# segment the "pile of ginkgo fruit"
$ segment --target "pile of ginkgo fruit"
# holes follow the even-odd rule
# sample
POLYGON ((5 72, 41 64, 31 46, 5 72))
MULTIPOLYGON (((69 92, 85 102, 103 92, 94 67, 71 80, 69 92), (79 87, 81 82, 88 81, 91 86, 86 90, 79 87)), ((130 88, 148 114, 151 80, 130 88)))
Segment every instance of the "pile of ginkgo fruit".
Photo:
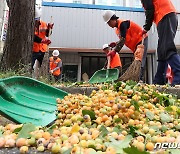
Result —
POLYGON ((18 125, 9 124, 4 127, 1 126, 0 143, 0 147, 19 147, 21 153, 26 153, 30 147, 35 147, 39 151, 43 151, 48 150, 53 153, 62 153, 91 154, 100 153, 113 154, 117 153, 121 154, 125 153, 128 154, 135 153, 139 154, 158 153, 178 153, 180 146, 180 100, 173 95, 160 92, 156 89, 156 85, 138 84, 134 82, 131 81, 127 82, 119 82, 115 84, 111 84, 101 85, 97 91, 93 90, 90 96, 79 94, 69 94, 61 100, 57 97, 57 119, 52 127, 45 128, 32 126, 32 124, 18 125), (26 133, 26 137, 20 134, 23 127, 32 128, 26 133), (173 147, 162 148, 161 143, 167 143, 173 147))

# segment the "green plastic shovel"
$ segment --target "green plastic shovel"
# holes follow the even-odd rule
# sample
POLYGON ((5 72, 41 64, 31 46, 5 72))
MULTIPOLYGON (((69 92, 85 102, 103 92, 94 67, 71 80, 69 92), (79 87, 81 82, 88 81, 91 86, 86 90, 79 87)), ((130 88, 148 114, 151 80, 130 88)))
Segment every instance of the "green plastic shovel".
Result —
POLYGON ((97 83, 111 82, 117 80, 119 75, 119 70, 115 68, 116 69, 109 69, 99 70, 95 72, 88 82, 92 84, 97 83))
POLYGON ((49 124, 55 120, 56 118, 56 114, 55 114, 57 107, 56 99, 58 98, 63 99, 68 93, 56 88, 50 86, 38 81, 31 78, 18 76, 14 76, 16 77, 12 77, 0 80, 0 110, 1 114, 15 122, 20 123, 30 123, 34 124, 38 126, 45 126, 49 124))

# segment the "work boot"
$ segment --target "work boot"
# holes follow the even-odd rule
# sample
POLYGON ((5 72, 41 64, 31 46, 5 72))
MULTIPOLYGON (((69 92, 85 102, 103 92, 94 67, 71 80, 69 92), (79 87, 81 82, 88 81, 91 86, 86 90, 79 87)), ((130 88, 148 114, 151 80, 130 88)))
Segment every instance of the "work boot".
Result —
POLYGON ((171 67, 172 71, 174 75, 173 82, 172 81, 172 86, 177 85, 179 85, 180 83, 180 56, 177 54, 175 54, 171 56, 167 61, 168 63, 171 67))
POLYGON ((154 84, 162 85, 166 84, 166 71, 167 65, 166 61, 158 61, 158 65, 156 75, 155 73, 155 77, 153 83, 154 84))

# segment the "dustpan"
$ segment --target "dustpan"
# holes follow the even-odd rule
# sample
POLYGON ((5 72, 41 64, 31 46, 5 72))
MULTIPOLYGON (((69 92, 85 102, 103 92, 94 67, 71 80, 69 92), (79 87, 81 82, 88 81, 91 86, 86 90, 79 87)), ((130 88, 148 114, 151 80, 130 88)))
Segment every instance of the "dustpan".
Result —
POLYGON ((92 84, 97 83, 111 82, 117 80, 119 75, 119 70, 115 68, 116 69, 109 69, 99 70, 95 72, 88 82, 92 84))
POLYGON ((110 67, 110 61, 111 59, 109 55, 107 58, 108 63, 107 65, 107 69, 102 69, 95 72, 91 78, 90 77, 89 83, 94 84, 94 83, 98 83, 111 82, 117 80, 119 76, 119 70, 115 68, 113 69, 109 69, 110 67))
POLYGON ((0 80, 0 113, 2 114, 9 119, 15 122, 20 123, 32 123, 38 126, 45 126, 52 122, 56 119, 56 113, 57 106, 56 99, 58 98, 63 99, 68 93, 56 88, 50 86, 34 79, 26 77, 16 76, 17 77, 12 77, 0 80))

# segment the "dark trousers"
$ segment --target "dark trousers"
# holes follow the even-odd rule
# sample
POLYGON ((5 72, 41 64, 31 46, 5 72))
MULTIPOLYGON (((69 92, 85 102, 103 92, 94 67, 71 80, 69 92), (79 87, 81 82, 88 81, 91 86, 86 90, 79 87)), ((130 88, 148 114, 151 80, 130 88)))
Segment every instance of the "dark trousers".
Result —
POLYGON ((139 79, 143 81, 144 79, 144 73, 146 65, 147 49, 148 49, 148 38, 147 36, 144 40, 144 44, 143 42, 144 48, 144 52, 142 60, 141 69, 139 79))
POLYGON ((31 64, 32 70, 34 65, 34 64, 36 60, 38 60, 41 67, 43 59, 45 54, 45 52, 38 51, 40 52, 33 52, 32 55, 32 66, 31 64))
POLYGON ((61 79, 62 77, 61 73, 59 76, 51 75, 49 75, 49 80, 52 82, 53 81, 52 76, 54 77, 54 81, 57 82, 59 82, 61 79))
POLYGON ((61 75, 57 76, 54 76, 55 82, 58 82, 60 79, 61 75))
POLYGON ((157 28, 159 40, 158 38, 158 46, 157 50, 158 58, 158 65, 157 70, 153 83, 155 84, 159 84, 161 85, 166 84, 166 78, 165 80, 167 64, 169 64, 171 67, 174 74, 174 77, 172 85, 179 84, 180 84, 180 58, 178 54, 177 55, 177 50, 174 41, 175 35, 177 30, 178 22, 177 17, 175 13, 171 13, 167 15, 159 22, 157 28))

